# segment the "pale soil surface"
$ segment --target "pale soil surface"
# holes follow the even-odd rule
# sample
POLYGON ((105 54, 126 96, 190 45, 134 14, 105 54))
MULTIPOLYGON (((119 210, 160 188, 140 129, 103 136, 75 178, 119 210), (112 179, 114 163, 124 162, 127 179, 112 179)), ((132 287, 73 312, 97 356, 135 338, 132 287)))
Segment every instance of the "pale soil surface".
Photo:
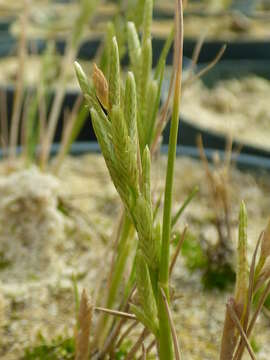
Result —
MULTIPOLYGON (((34 87, 42 81, 42 74, 45 73, 46 75, 46 83, 50 85, 53 89, 57 84, 60 73, 63 60, 63 57, 55 54, 51 54, 46 57, 46 55, 42 56, 32 55, 28 56, 25 63, 24 74, 24 80, 26 86, 34 87)), ((2 70, 0 76, 0 81, 2 85, 7 86, 11 85, 11 84, 15 85, 17 77, 20 70, 18 58, 19 57, 13 56, 9 57, 0 59, 0 66, 2 70)), ((67 90, 72 91, 78 91, 79 87, 73 67, 70 67, 70 71, 68 71, 66 76, 67 86, 67 90)), ((80 63, 83 67, 87 74, 91 74, 92 65, 87 61, 80 60, 80 63)))
MULTIPOLYGON (((74 274, 77 278, 80 291, 84 286, 94 297, 98 292, 98 284, 108 269, 112 243, 112 227, 117 223, 120 207, 117 195, 109 179, 103 160, 98 155, 88 155, 80 157, 66 159, 58 176, 41 174, 37 168, 23 169, 21 161, 12 166, 4 162, 0 163, 0 242, 1 264, 0 277, 1 299, 1 330, 0 359, 19 359, 25 347, 35 342, 40 332, 48 339, 60 334, 68 336, 72 335, 75 319, 74 315, 75 311, 72 280, 74 274)), ((184 259, 180 256, 174 271, 173 284, 176 293, 182 296, 174 303, 174 315, 185 359, 200 360, 217 360, 226 301, 230 292, 203 292, 199 272, 191 273, 186 269, 184 259)), ((195 185, 199 185, 199 193, 184 214, 177 226, 181 231, 185 223, 189 223, 189 229, 195 236, 209 238, 213 243, 217 239, 215 227, 208 221, 214 213, 202 166, 195 161, 180 157, 176 162, 175 209, 184 201, 186 196, 195 185)), ((235 247, 237 236, 236 229, 239 204, 242 199, 246 201, 249 216, 248 229, 250 257, 259 233, 265 226, 269 217, 270 199, 270 180, 265 176, 253 176, 233 169, 231 173, 231 185, 230 189, 233 236, 235 247)), ((270 351, 270 320, 261 315, 255 332, 255 339, 260 348, 256 359, 266 360, 270 351)), ((163 188, 165 164, 165 159, 161 158, 153 170, 155 177, 153 189, 157 191, 163 188)))
POLYGON ((247 18, 246 17, 237 15, 233 16, 229 14, 220 16, 210 16, 206 17, 196 16, 186 16, 184 19, 185 36, 188 37, 198 38, 202 35, 202 31, 206 35, 206 39, 219 39, 224 41, 233 40, 239 41, 240 40, 257 39, 265 41, 270 38, 270 28, 269 19, 247 18))
POLYGON ((270 109, 269 105, 270 81, 261 77, 250 75, 242 78, 218 81, 213 88, 206 87, 201 80, 194 83, 185 89, 183 96, 182 107, 182 114, 185 120, 195 124, 199 126, 203 129, 215 132, 221 135, 229 135, 239 142, 261 148, 270 149, 270 109))

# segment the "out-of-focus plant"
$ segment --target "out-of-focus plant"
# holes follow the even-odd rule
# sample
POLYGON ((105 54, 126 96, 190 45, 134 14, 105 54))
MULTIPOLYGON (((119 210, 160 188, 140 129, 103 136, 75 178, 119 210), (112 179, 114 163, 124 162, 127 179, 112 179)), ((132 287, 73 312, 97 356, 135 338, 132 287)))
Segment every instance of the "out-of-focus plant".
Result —
POLYGON ((269 224, 261 234, 257 242, 250 266, 247 259, 247 214, 245 204, 242 202, 239 214, 239 228, 238 251, 238 261, 235 291, 234 296, 228 300, 223 333, 220 355, 220 360, 230 360, 228 359, 238 360, 242 359, 245 348, 252 359, 256 358, 249 341, 256 321, 270 292, 270 278, 269 263, 270 247, 269 224), (254 297, 259 293, 254 310, 252 307, 254 297), (259 247, 260 249, 260 255, 257 261, 259 247))

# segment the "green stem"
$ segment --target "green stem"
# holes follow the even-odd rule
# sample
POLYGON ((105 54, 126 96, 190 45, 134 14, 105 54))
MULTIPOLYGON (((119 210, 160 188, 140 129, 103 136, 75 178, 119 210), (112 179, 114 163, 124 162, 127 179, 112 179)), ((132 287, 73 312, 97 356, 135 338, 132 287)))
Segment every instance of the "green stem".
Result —
MULTIPOLYGON (((171 123, 169 143, 167 168, 164 200, 163 223, 162 236, 161 253, 159 277, 159 285, 164 291, 169 304, 169 273, 170 251, 171 228, 172 222, 172 205, 173 183, 177 141, 179 120, 180 108, 181 83, 182 71, 183 28, 182 0, 177 0, 176 5, 175 24, 176 28, 174 70, 176 75, 175 78, 175 82, 172 117, 171 123)), ((162 297, 161 291, 159 290, 158 295, 159 336, 158 342, 159 350, 159 356, 160 360, 173 360, 173 343, 172 339, 168 313, 162 297)))
MULTIPOLYGON (((178 118, 179 110, 179 102, 174 101, 169 143, 168 158, 166 181, 164 202, 163 223, 162 243, 161 250, 161 257, 159 277, 160 285, 163 289, 169 301, 169 271, 170 249, 171 227, 172 197, 173 185, 174 165, 175 161, 177 140, 179 117, 178 118)), ((160 331, 159 342, 159 354, 160 360, 169 360, 173 359, 173 346, 169 321, 167 311, 160 290, 158 296, 158 307, 160 331)))

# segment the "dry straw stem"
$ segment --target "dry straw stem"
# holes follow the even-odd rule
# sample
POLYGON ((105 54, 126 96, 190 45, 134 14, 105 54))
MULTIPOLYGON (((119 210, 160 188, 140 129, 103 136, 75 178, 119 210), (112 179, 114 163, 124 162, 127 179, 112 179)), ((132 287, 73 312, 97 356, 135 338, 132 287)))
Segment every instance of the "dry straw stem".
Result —
POLYGON ((85 0, 81 2, 80 12, 74 23, 73 31, 69 40, 65 51, 65 55, 62 63, 60 76, 55 90, 55 94, 52 105, 42 144, 42 148, 40 158, 40 166, 44 169, 47 163, 49 158, 50 148, 53 141, 61 108, 62 103, 65 95, 67 79, 67 72, 70 67, 74 62, 80 42, 84 27, 87 23, 91 14, 96 6, 97 0, 85 0))
POLYGON ((89 343, 90 331, 92 319, 92 315, 93 307, 89 300, 85 290, 83 290, 81 297, 79 312, 78 317, 78 322, 79 328, 76 337, 76 353, 75 360, 87 360, 89 357, 89 343))
POLYGON ((15 94, 12 112, 11 127, 10 131, 9 148, 9 154, 10 158, 14 158, 16 154, 16 149, 18 138, 20 123, 20 119, 22 106, 23 102, 24 78, 24 71, 27 54, 27 44, 26 31, 28 22, 29 14, 29 2, 26 0, 24 2, 24 8, 23 12, 21 16, 21 33, 19 47, 19 67, 18 78, 17 78, 15 94))
POLYGON ((107 313, 111 315, 117 316, 132 320, 137 320, 136 316, 132 314, 121 311, 114 310, 108 309, 101 307, 95 307, 94 309, 95 311, 99 311, 107 313))
POLYGON ((172 258, 169 271, 171 277, 172 272, 174 267, 179 254, 185 238, 186 232, 188 228, 188 225, 185 225, 184 229, 180 237, 174 254, 172 258))
POLYGON ((141 347, 143 342, 149 334, 149 330, 145 328, 144 329, 139 337, 125 358, 125 360, 133 360, 136 354, 139 350, 141 347))
POLYGON ((224 44, 219 51, 216 56, 207 66, 202 69, 196 74, 192 77, 188 78, 183 85, 183 92, 186 87, 190 86, 193 82, 197 80, 211 70, 219 61, 222 57, 225 51, 227 46, 224 44))
POLYGON ((234 309, 234 307, 231 301, 230 300, 227 304, 227 308, 229 311, 231 317, 235 324, 238 329, 239 332, 246 347, 247 348, 250 355, 253 360, 256 360, 256 357, 253 351, 246 335, 241 324, 237 315, 234 309))

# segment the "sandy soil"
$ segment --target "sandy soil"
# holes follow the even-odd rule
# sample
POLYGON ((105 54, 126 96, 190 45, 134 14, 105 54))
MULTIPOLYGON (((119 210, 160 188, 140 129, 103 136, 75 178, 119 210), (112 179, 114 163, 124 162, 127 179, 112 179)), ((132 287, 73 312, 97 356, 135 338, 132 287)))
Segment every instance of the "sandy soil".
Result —
POLYGON ((213 88, 207 88, 200 79, 185 90, 183 95, 182 108, 182 114, 185 120, 200 126, 202 129, 211 131, 223 135, 231 136, 240 143, 252 145, 261 148, 270 149, 270 126, 269 103, 268 99, 270 92, 270 81, 264 78, 253 75, 249 75, 240 79, 235 79, 218 81, 213 88))
MULTIPOLYGON (((79 289, 85 286, 90 293, 95 294, 98 282, 107 271, 110 255, 112 228, 118 217, 120 206, 117 195, 108 177, 103 160, 98 155, 88 155, 80 157, 67 158, 58 176, 41 174, 37 168, 24 169, 20 161, 13 166, 2 162, 0 166, 0 241, 1 267, 0 273, 1 299, 1 331, 0 358, 8 360, 19 359, 23 349, 36 341, 40 332, 47 338, 54 338, 57 334, 72 335, 75 309, 72 280, 73 275, 77 276, 79 289)), ((174 272, 173 283, 176 292, 182 296, 174 303, 174 314, 185 359, 200 360, 217 360, 226 300, 230 294, 216 291, 203 292, 199 272, 191 273, 186 269, 184 259, 180 256, 174 272)), ((187 222, 190 230, 195 236, 211 238, 215 242, 217 235, 214 227, 209 220, 213 214, 213 208, 201 163, 185 158, 178 158, 176 165, 176 181, 174 195, 175 210, 194 186, 199 185, 199 193, 184 214, 178 225, 180 231, 187 222)), ((241 199, 246 201, 249 218, 248 231, 250 256, 259 233, 265 226, 269 217, 270 199, 270 182, 267 176, 255 176, 232 168, 230 181, 231 211, 234 246, 237 238, 237 213, 241 199)), ((255 332, 255 339, 259 347, 258 360, 266 360, 270 351, 270 321, 261 315, 255 332)), ((155 192, 163 189, 165 164, 163 157, 153 169, 155 192)))

